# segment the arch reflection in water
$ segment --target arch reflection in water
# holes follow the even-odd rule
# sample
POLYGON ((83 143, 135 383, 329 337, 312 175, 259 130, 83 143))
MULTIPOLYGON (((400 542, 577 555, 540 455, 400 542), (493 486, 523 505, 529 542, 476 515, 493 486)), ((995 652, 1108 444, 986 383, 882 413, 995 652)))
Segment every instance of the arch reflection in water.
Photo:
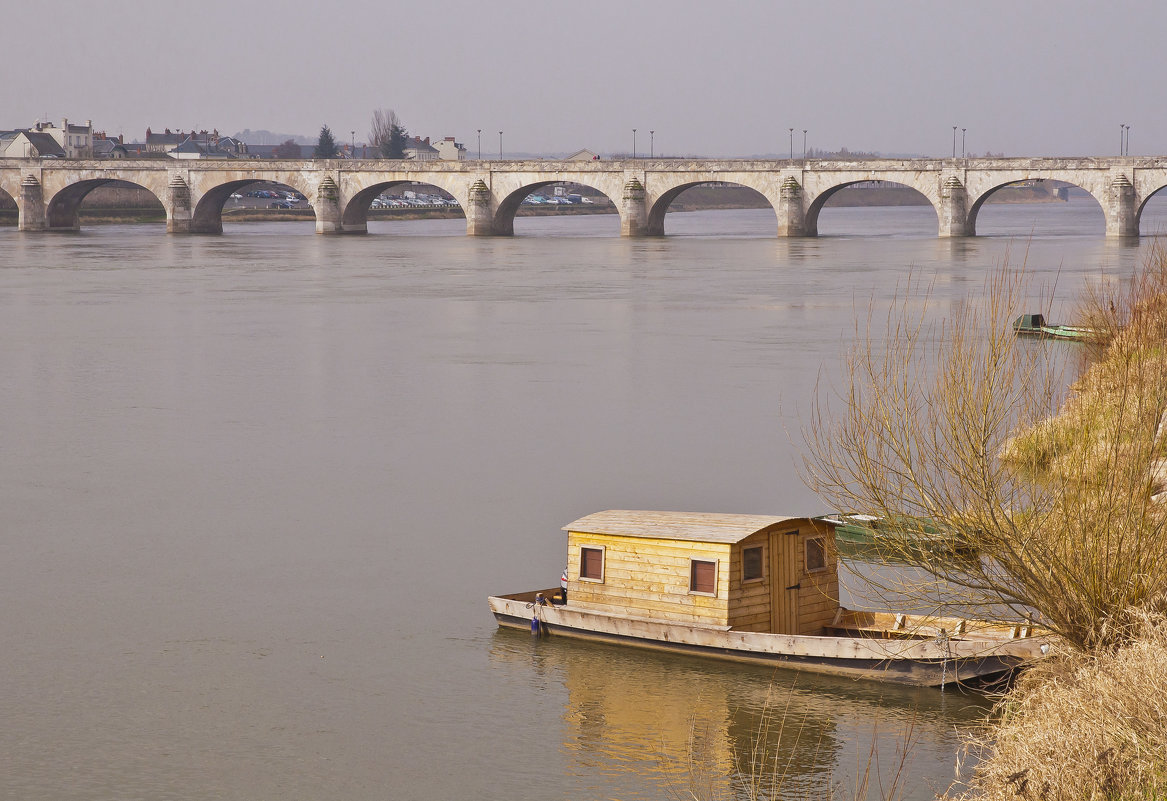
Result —
MULTIPOLYGON (((561 780, 597 797, 658 798, 674 792, 678 797, 747 798, 751 783, 766 796, 802 798, 853 797, 856 778, 866 769, 873 745, 877 755, 872 771, 882 771, 886 787, 898 752, 911 731, 911 774, 913 784, 905 798, 931 798, 951 781, 962 730, 984 718, 989 704, 982 697, 882 685, 744 665, 733 665, 557 638, 552 642, 502 628, 492 637, 491 664, 543 693, 562 692, 562 746, 568 775, 561 780)), ((548 787, 561 784, 548 776, 548 787)))

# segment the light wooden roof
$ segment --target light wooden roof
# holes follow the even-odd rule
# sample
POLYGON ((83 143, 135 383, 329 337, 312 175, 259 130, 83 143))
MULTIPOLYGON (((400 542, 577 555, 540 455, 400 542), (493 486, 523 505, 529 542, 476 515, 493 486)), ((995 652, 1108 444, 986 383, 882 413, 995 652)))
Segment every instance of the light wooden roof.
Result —
POLYGON ((694 513, 655 511, 609 510, 588 515, 565 526, 563 530, 571 532, 701 542, 736 543, 763 529, 790 521, 805 520, 805 515, 800 517, 729 514, 694 513))

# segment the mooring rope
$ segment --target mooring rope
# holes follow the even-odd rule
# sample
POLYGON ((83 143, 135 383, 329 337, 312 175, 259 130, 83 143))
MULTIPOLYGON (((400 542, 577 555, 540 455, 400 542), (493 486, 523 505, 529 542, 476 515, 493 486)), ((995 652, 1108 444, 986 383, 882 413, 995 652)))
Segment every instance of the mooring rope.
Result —
POLYGON ((942 645, 944 654, 942 660, 942 678, 940 688, 942 692, 945 691, 947 674, 947 664, 951 656, 950 638, 946 629, 941 628, 939 636, 935 640, 942 645))

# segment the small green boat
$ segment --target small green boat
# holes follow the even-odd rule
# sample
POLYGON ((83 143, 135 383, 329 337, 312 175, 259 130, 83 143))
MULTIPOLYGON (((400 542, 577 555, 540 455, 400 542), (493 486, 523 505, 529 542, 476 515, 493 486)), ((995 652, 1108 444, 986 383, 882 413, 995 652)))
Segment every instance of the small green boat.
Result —
POLYGON ((1022 315, 1013 322, 1013 331, 1019 336, 1029 336, 1041 338, 1049 338, 1065 340, 1086 340, 1095 334, 1094 330, 1089 328, 1059 325, 1047 325, 1043 314, 1036 313, 1022 315))
POLYGON ((933 552, 954 551, 963 556, 971 556, 974 552, 964 546, 954 546, 945 535, 942 527, 933 523, 916 524, 912 527, 920 529, 909 535, 902 525, 881 517, 865 514, 839 514, 817 518, 835 526, 835 538, 837 550, 841 556, 858 559, 883 558, 895 560, 905 547, 904 538, 910 537, 910 548, 933 552))

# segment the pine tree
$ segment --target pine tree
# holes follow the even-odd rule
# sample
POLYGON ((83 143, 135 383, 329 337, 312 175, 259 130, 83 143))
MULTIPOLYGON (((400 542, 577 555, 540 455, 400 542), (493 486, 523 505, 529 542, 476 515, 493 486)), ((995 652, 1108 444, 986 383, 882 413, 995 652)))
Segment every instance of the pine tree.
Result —
POLYGON ((338 146, 331 131, 327 125, 323 125, 320 131, 319 137, 313 153, 315 158, 335 158, 338 153, 338 146))
POLYGON ((405 149, 408 143, 408 135, 405 129, 399 124, 395 124, 391 126, 388 139, 383 145, 383 152, 386 158, 395 159, 401 159, 405 158, 405 149))

